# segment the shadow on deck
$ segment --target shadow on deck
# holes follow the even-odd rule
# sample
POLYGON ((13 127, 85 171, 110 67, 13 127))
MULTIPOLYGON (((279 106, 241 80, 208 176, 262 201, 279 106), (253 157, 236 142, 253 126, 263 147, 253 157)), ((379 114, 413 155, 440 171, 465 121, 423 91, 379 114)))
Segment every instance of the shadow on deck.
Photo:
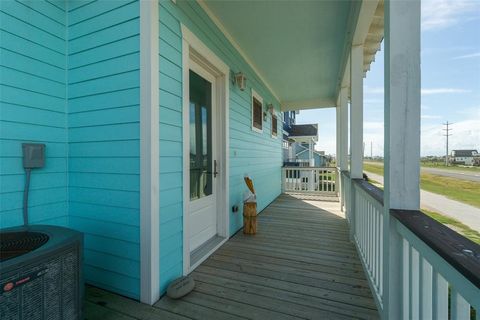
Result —
POLYGON ((298 195, 281 195, 258 216, 258 235, 247 236, 240 232, 234 236, 192 273, 196 283, 196 290, 178 301, 164 297, 152 307, 91 287, 87 287, 86 306, 86 319, 263 319, 378 319, 378 313, 359 259, 353 245, 348 239, 348 227, 338 203, 329 197, 320 201, 314 197, 302 197, 298 195))

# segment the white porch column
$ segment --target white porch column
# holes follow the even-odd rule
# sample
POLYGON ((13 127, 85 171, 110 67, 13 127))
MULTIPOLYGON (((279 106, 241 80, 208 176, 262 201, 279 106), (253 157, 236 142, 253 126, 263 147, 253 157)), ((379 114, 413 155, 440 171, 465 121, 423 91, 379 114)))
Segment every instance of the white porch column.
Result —
POLYGON ((341 88, 338 109, 340 119, 339 138, 339 166, 341 171, 349 169, 348 168, 348 111, 348 88, 341 88))
POLYGON ((336 152, 335 157, 336 167, 339 168, 340 166, 339 162, 340 158, 340 131, 341 121, 339 104, 337 101, 337 105, 335 109, 336 113, 336 152))
POLYGON ((385 0, 385 116, 384 176, 384 256, 389 258, 384 260, 384 304, 385 318, 392 319, 400 318, 402 314, 401 277, 400 259, 401 255, 402 241, 396 230, 394 221, 390 216, 390 208, 401 209, 418 210, 420 205, 419 175, 420 171, 420 104, 421 100, 420 89, 420 0, 402 1, 385 0))
POLYGON ((313 144, 313 140, 310 140, 309 143, 309 164, 310 166, 314 166, 314 161, 313 150, 314 146, 313 144))
MULTIPOLYGON (((348 105, 347 107, 348 99, 348 87, 342 87, 340 91, 337 103, 336 113, 337 123, 337 166, 341 172, 348 169, 347 153, 348 147, 348 105)), ((344 193, 345 186, 341 183, 345 183, 348 181, 344 181, 340 171, 339 178, 339 182, 337 182, 337 186, 339 186, 340 190, 339 194, 341 195, 340 200, 340 207, 343 212, 345 205, 345 191, 344 193)))
POLYGON ((350 173, 352 179, 361 178, 363 177, 363 45, 352 46, 350 69, 351 82, 350 131, 350 142, 351 154, 350 173))

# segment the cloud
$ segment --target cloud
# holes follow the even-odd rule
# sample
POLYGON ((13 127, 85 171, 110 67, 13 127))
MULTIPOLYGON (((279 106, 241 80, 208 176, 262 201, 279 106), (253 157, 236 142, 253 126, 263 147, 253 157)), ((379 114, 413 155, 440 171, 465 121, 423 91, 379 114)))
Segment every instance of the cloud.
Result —
MULTIPOLYGON (((457 122, 452 125, 452 134, 449 138, 449 145, 450 150, 457 149, 480 149, 480 120, 480 116, 475 119, 457 122)), ((421 133, 421 156, 434 155, 444 155, 446 140, 443 129, 444 127, 441 123, 428 125, 422 124, 421 133)), ((369 124, 370 129, 364 128, 365 155, 370 155, 370 144, 373 144, 373 156, 383 156, 384 144, 384 138, 383 125, 381 126, 377 123, 369 124)))
MULTIPOLYGON (((455 88, 429 88, 427 89, 421 89, 421 94, 424 95, 447 94, 448 93, 467 93, 471 91, 463 89, 455 88)), ((382 87, 365 87, 364 92, 366 94, 383 94, 384 92, 384 88, 382 87)), ((375 99, 370 99, 373 100, 375 99)))
POLYGON ((469 13, 476 13, 479 7, 479 2, 472 0, 467 1, 457 0, 426 0, 421 2, 422 16, 421 26, 423 31, 440 30, 454 25, 462 21, 466 21, 465 16, 469 13))
POLYGON ((431 88, 429 89, 421 89, 421 94, 424 95, 447 94, 448 93, 466 93, 470 92, 469 90, 454 88, 431 88))
POLYGON ((370 87, 366 86, 364 89, 364 93, 367 94, 383 94, 384 92, 384 88, 382 87, 370 87))
MULTIPOLYGON (((449 150, 458 149, 480 149, 480 117, 475 119, 456 122, 450 127, 454 130, 451 131, 452 134, 449 138, 449 150)), ((422 126, 421 139, 421 152, 422 156, 429 155, 442 155, 445 153, 446 139, 444 135, 443 126, 442 124, 437 124, 435 125, 430 125, 422 126)))
POLYGON ((464 59, 479 57, 480 57, 480 52, 475 52, 477 53, 468 54, 459 56, 452 58, 453 60, 464 59))
POLYGON ((383 104, 384 100, 382 99, 364 99, 364 103, 369 104, 383 104))
POLYGON ((421 118, 424 119, 441 119, 442 117, 438 115, 421 115, 421 118))
POLYGON ((381 129, 383 133, 384 123, 382 122, 376 122, 370 121, 372 122, 364 122, 363 124, 364 130, 376 130, 381 129))

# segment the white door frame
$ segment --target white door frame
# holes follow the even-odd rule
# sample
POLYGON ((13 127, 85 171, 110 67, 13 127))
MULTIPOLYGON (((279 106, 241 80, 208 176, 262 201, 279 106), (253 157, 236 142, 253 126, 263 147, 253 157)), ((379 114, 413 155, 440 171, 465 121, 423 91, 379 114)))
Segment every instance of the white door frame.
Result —
POLYGON ((229 76, 230 72, 229 67, 202 42, 186 27, 182 23, 181 27, 183 42, 182 50, 183 84, 183 271, 184 275, 189 273, 227 240, 229 236, 229 154, 229 145, 229 76), (217 129, 217 134, 221 140, 218 146, 217 153, 219 155, 218 162, 218 168, 219 172, 217 194, 217 227, 218 235, 225 239, 209 252, 193 266, 190 265, 189 229, 188 224, 190 197, 190 185, 189 176, 186 171, 189 166, 189 98, 189 73, 191 60, 208 70, 216 78, 215 95, 217 106, 217 118, 219 119, 217 129))

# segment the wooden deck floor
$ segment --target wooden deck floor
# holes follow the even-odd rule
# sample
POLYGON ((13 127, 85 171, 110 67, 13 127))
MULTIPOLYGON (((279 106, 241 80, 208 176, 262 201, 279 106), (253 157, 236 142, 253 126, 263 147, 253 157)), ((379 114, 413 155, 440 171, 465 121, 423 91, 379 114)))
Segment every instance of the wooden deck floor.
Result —
POLYGON ((349 242, 346 222, 337 202, 328 201, 304 200, 297 196, 282 195, 258 216, 258 235, 246 236, 240 231, 192 273, 196 283, 195 291, 179 300, 174 300, 164 297, 152 307, 141 304, 129 299, 92 287, 87 288, 86 307, 86 319, 204 319, 208 320, 225 319, 376 319, 378 314, 361 265, 353 244, 349 242))

